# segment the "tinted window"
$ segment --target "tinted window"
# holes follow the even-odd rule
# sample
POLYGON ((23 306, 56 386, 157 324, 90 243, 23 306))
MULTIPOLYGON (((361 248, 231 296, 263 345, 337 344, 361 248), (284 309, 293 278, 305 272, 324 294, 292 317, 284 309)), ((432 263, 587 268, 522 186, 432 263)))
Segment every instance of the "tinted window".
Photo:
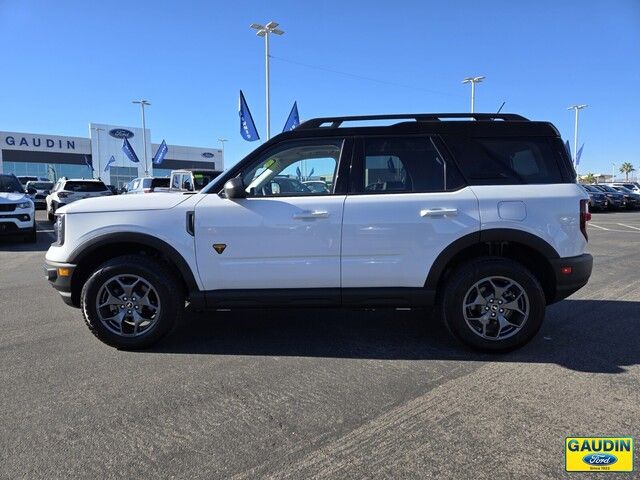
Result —
POLYGON ((436 192, 457 188, 462 184, 453 166, 447 164, 430 137, 385 137, 364 139, 364 157, 361 186, 364 192, 371 193, 399 193, 422 192, 436 192))
POLYGON ((101 182, 95 182, 73 181, 67 181, 63 189, 67 191, 78 192, 98 192, 107 190, 106 186, 101 182))
POLYGON ((29 187, 31 187, 35 188, 39 190, 45 190, 49 189, 53 186, 53 182, 29 182, 29 187))
POLYGON ((558 164, 559 159, 557 153, 545 137, 474 138, 466 138, 448 137, 447 142, 453 152, 464 175, 474 184, 534 184, 565 183, 558 164))
POLYGON ((164 187, 169 187, 169 183, 170 179, 168 178, 153 178, 151 182, 151 188, 164 187))
POLYGON ((15 176, 11 175, 0 175, 0 192, 16 192, 20 193, 24 191, 24 188, 15 176))

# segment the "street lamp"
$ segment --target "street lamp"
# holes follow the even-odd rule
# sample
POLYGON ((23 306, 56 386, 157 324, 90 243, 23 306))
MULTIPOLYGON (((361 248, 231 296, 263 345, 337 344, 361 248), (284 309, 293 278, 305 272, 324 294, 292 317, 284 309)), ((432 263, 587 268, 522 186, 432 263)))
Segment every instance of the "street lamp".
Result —
POLYGON ((475 77, 469 77, 465 78, 462 82, 464 84, 470 83, 471 85, 471 113, 474 113, 475 109, 475 85, 476 83, 480 83, 487 77, 483 76, 477 76, 475 77))
POLYGON ((612 162, 612 177, 611 182, 613 183, 615 180, 616 167, 616 163, 612 162))
POLYGON ((253 23, 249 27, 256 30, 257 36, 264 37, 265 41, 265 57, 266 89, 266 128, 267 140, 270 139, 270 91, 269 54, 269 34, 283 35, 284 31, 277 28, 279 24, 273 21, 271 21, 264 25, 253 23))
POLYGON ((222 148, 222 152, 223 160, 224 162, 224 157, 225 147, 224 145, 228 140, 224 138, 219 138, 218 140, 221 144, 222 148))
POLYGON ((146 134, 145 111, 145 106, 150 106, 151 104, 146 100, 142 99, 138 101, 131 101, 135 104, 140 104, 141 108, 142 119, 143 139, 143 156, 145 167, 145 176, 148 176, 147 154, 146 145, 146 134))
POLYGON ((93 127, 93 128, 97 133, 97 147, 98 173, 98 177, 96 178, 100 179, 101 173, 100 151, 100 132, 105 130, 105 129, 98 127, 93 127))
POLYGON ((575 110, 574 140, 574 149, 573 153, 574 159, 574 166, 577 160, 578 130, 579 115, 579 111, 589 106, 585 104, 577 104, 571 106, 566 109, 569 110, 575 110))

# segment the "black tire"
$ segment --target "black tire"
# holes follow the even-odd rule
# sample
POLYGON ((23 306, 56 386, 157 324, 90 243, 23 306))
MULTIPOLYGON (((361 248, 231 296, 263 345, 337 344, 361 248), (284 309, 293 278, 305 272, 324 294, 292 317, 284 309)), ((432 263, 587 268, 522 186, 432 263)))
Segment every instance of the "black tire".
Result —
POLYGON ((80 302, 84 319, 92 333, 102 341, 107 344, 120 349, 138 349, 151 346, 168 334, 181 319, 184 308, 184 295, 180 286, 172 273, 160 262, 141 255, 126 255, 109 260, 92 273, 82 288, 80 302), (144 279, 156 290, 160 306, 160 312, 148 330, 137 336, 123 336, 108 329, 101 321, 97 309, 96 300, 102 286, 116 275, 135 275, 144 279))
POLYGON ((469 262, 455 269, 447 278, 438 305, 441 317, 449 331, 460 341, 473 349, 491 352, 507 352, 522 346, 531 340, 539 330, 544 319, 546 306, 545 296, 541 286, 536 277, 520 263, 505 258, 483 257, 469 262), (473 331, 472 327, 466 321, 463 313, 466 295, 476 283, 488 277, 505 277, 518 283, 522 288, 528 297, 529 313, 520 330, 511 336, 503 339, 488 339, 473 331))
POLYGON ((52 201, 50 209, 47 209, 47 215, 49 222, 53 223, 55 220, 55 208, 52 201))

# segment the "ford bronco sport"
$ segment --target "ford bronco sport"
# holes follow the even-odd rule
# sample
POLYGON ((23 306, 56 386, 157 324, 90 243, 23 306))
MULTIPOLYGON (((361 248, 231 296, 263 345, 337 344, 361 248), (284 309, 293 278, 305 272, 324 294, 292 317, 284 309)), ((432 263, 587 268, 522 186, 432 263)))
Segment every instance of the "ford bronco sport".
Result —
POLYGON ((453 335, 472 348, 501 352, 526 344, 541 327, 546 306, 565 298, 586 284, 592 270, 592 257, 584 251, 587 244, 588 194, 576 184, 576 173, 558 132, 551 123, 532 121, 515 114, 411 114, 312 119, 268 141, 196 194, 170 193, 89 199, 57 209, 57 240, 46 253, 46 275, 66 303, 80 308, 88 327, 100 340, 122 349, 150 346, 168 333, 180 318, 186 301, 195 309, 210 310, 239 307, 433 307, 453 335), (314 180, 312 172, 332 186, 328 191, 284 191, 279 187, 283 178, 314 180), (387 121, 387 125, 355 126, 368 121, 387 121))

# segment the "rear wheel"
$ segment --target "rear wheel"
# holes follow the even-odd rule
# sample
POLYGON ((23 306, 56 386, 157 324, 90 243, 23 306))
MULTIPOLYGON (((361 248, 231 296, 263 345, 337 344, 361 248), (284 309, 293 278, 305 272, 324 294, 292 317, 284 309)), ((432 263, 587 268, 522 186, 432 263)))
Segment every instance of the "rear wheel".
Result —
POLYGON ((172 274, 162 264, 140 255, 129 255, 111 259, 101 266, 89 277, 81 292, 81 306, 84 318, 91 331, 102 341, 112 346, 123 349, 134 349, 147 347, 157 342, 169 332, 181 317, 184 306, 184 295, 172 274))
POLYGON ((500 258, 483 258, 471 262, 454 270, 445 285, 440 307, 443 320, 453 335, 468 346, 476 349, 495 352, 512 350, 525 344, 538 332, 544 318, 546 302, 543 291, 536 277, 520 264, 511 260, 500 258))

